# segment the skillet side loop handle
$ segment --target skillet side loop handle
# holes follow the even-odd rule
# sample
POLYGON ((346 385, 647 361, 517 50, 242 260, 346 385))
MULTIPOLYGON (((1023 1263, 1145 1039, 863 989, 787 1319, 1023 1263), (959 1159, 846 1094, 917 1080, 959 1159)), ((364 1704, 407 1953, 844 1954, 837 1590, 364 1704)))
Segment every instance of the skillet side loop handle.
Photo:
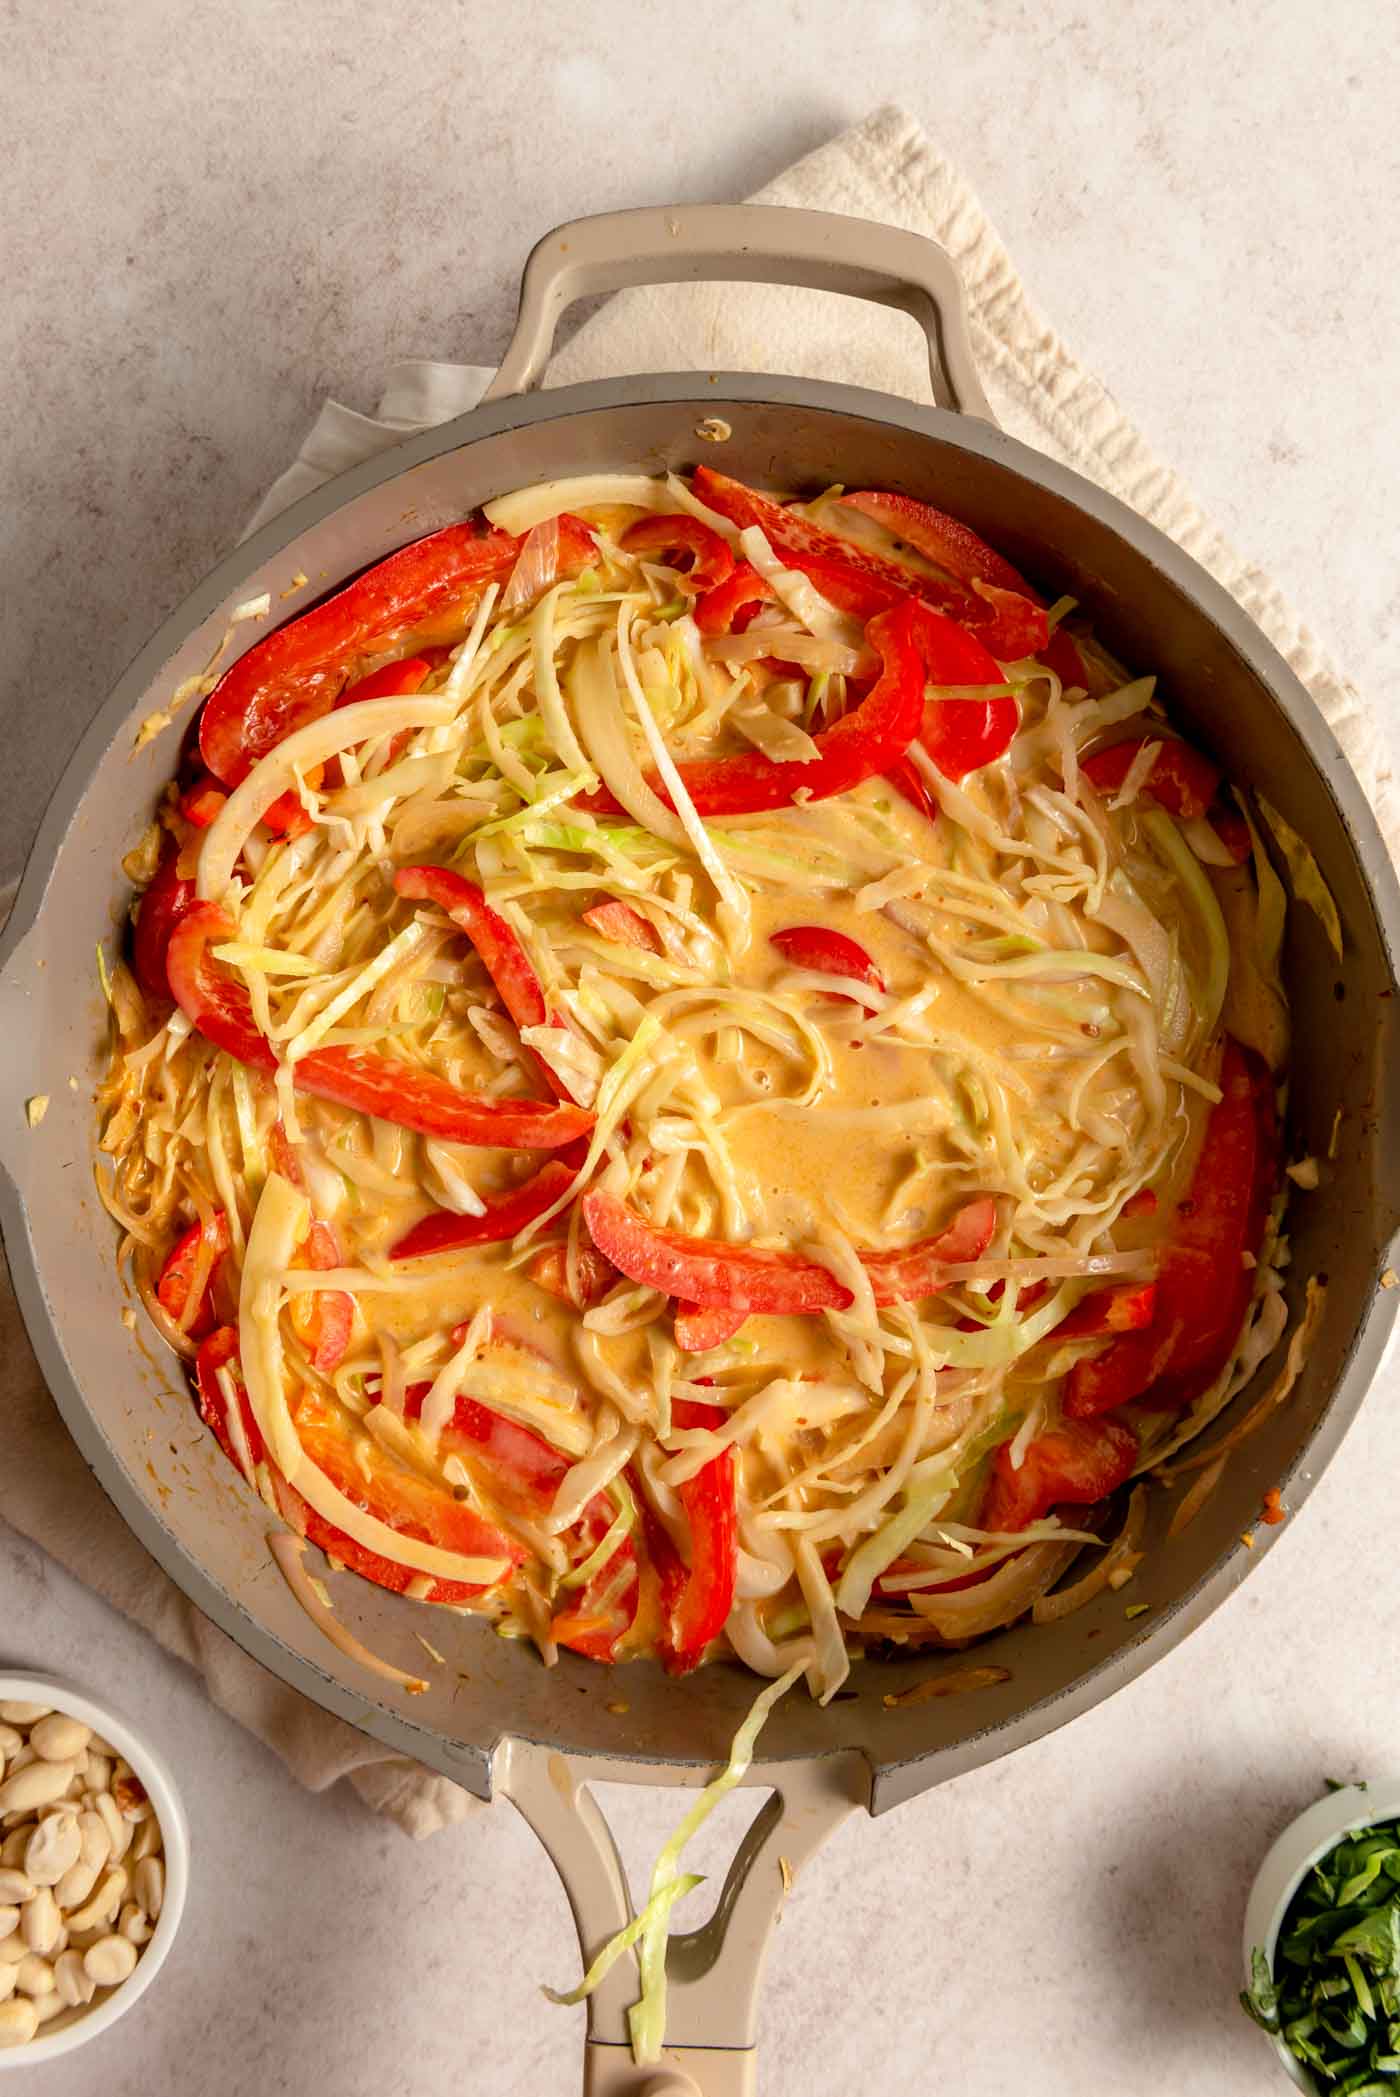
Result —
POLYGON ((781 284, 842 293, 908 312, 920 322, 926 336, 933 396, 938 405, 987 422, 995 421, 975 368, 963 286, 948 253, 924 235, 840 214, 760 205, 678 205, 650 207, 580 219, 558 227, 538 242, 525 263, 515 332, 495 378, 483 396, 487 402, 538 389, 544 376, 560 315, 578 299, 640 285, 673 282, 719 281, 781 284))
MULTIPOLYGON (((639 2067, 631 2055, 627 2012, 638 1996, 639 1980, 635 1952, 620 1956, 589 1999, 583 2086, 585 2097, 754 2097, 757 2000, 768 1941, 790 1881, 831 1832, 870 1797, 870 1770, 861 1756, 839 1754, 793 1763, 762 1765, 745 1781, 772 1791, 738 1846, 714 1911, 702 1928, 668 1938, 666 2042, 658 2063, 639 2067)), ((670 1787, 702 1785, 712 1772, 574 1757, 511 1737, 500 1744, 493 1762, 493 1792, 509 1797, 540 1839, 559 1872, 573 1914, 585 1970, 633 1914, 626 1875, 605 1816, 588 1787, 590 1779, 670 1787)))

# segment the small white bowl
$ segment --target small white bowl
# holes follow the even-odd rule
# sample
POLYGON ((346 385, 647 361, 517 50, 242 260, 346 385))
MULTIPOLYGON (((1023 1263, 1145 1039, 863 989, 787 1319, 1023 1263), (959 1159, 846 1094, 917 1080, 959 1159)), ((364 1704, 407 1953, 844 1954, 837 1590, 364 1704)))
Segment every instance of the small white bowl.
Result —
POLYGON ((151 1984, 166 1959, 179 1927, 188 1885, 189 1835, 185 1814, 168 1768, 161 1757, 111 1708, 91 1698, 58 1675, 0 1670, 0 1699, 47 1704, 89 1725, 121 1752, 147 1791, 162 1833, 165 1875, 161 1913, 131 1975, 98 2003, 65 2011, 25 2045, 0 2049, 0 2074, 9 2069, 30 2069, 43 2065, 97 2037, 130 2010, 151 1984))
MULTIPOLYGON (((1246 1988, 1252 1984, 1252 1954, 1255 1947, 1263 1947, 1272 1974, 1277 1941, 1288 1908, 1306 1874, 1343 1838, 1377 1823, 1400 1819, 1400 1779, 1385 1778, 1362 1787, 1353 1783, 1320 1799, 1285 1828, 1266 1856, 1255 1879, 1246 1908, 1243 1949, 1246 1988)), ((1286 2073, 1298 2089, 1317 2097, 1318 2082, 1278 2036, 1268 2035, 1286 2073)))

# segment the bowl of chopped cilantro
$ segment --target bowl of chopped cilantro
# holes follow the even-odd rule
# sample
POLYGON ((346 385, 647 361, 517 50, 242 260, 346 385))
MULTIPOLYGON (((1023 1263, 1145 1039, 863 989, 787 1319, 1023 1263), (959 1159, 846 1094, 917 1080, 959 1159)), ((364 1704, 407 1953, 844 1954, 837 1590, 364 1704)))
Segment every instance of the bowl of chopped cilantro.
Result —
POLYGON ((1282 2064, 1298 2088, 1332 2097, 1375 2097, 1400 2090, 1400 1779, 1378 1784, 1339 1784, 1286 1828, 1264 1860, 1251 1892, 1245 1919, 1243 2008, 1271 2037, 1282 2064))

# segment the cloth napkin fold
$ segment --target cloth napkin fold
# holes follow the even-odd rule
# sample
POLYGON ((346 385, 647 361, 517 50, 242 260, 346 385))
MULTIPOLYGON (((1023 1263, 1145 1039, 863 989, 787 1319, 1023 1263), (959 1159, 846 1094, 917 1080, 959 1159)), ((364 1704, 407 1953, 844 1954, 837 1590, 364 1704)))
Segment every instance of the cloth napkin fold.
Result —
MULTIPOLYGON (((1001 426, 1117 495, 1189 551, 1249 612, 1311 690, 1372 800, 1392 849, 1400 855, 1400 806, 1387 749, 1355 693, 1266 576, 1231 547, 1090 372, 1085 371, 1028 300, 1009 256, 969 186, 907 113, 888 107, 793 166, 752 201, 834 211, 890 223, 931 236, 949 251, 967 288, 976 361, 1001 426)), ((418 1837, 465 1816, 477 1804, 466 1793, 333 1718, 267 1673, 197 1611, 136 1542, 87 1471, 39 1378, 5 1278, 0 1289, 0 1398, 8 1431, 0 1484, 0 1515, 201 1672, 215 1702, 276 1750, 299 1781, 318 1790, 346 1776, 366 1802, 418 1837)), ((905 315, 823 294, 763 286, 689 285, 631 290, 614 298, 561 349, 547 376, 550 385, 648 370, 745 369, 830 378, 927 401, 930 388, 922 336, 905 315)), ((249 530, 325 480, 401 438, 474 407, 491 375, 487 368, 412 361, 392 368, 374 418, 328 400, 291 467, 268 492, 249 530)))

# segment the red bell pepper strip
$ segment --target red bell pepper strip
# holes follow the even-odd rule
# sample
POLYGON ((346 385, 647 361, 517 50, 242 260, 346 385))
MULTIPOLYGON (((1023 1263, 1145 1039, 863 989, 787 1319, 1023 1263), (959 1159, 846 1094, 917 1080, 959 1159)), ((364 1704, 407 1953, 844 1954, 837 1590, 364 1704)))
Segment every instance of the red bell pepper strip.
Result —
POLYGON ((1036 659, 1058 675, 1064 688, 1079 688, 1086 691, 1090 690, 1090 674, 1083 656, 1069 631, 1062 625, 1057 625, 1045 646, 1040 649, 1036 659))
POLYGON ((945 573, 964 583, 986 582, 1010 593, 1030 596, 1030 585, 1009 562, 961 521, 919 499, 883 491, 858 491, 842 495, 839 504, 871 518, 945 573))
MULTIPOLYGON (((655 1288, 689 1306, 796 1315, 850 1307, 852 1294, 829 1270, 795 1253, 757 1249, 665 1230, 646 1222, 617 1197, 596 1189, 583 1199, 584 1216, 594 1242, 629 1279, 655 1288)), ((996 1202, 988 1196, 968 1202, 942 1233, 904 1251, 861 1255, 878 1304, 919 1300, 946 1287, 941 1270, 945 1265, 980 1258, 996 1227, 996 1202)))
POLYGON ((1207 812, 1207 820, 1236 865, 1247 864, 1252 856, 1252 839, 1248 823, 1239 809, 1217 801, 1207 812))
POLYGON ((608 1260, 591 1245, 580 1245, 577 1258, 578 1292, 574 1294, 569 1285, 567 1250, 564 1246, 556 1244, 543 1247, 533 1256, 526 1269, 529 1278, 548 1293, 583 1310, 601 1301, 619 1278, 618 1272, 608 1260))
MULTIPOLYGON (((957 784, 969 773, 1001 758, 1019 727, 1019 707, 1008 693, 982 701, 965 698, 941 699, 934 693, 925 698, 918 740, 939 771, 957 784)), ((933 685, 971 687, 981 684, 998 685, 1003 682, 997 663, 974 636, 919 607, 918 636, 928 682, 933 685)), ((911 756, 905 755, 887 768, 886 776, 904 798, 929 821, 937 820, 937 801, 911 756)))
MULTIPOLYGON (((368 1479, 325 1401, 306 1386, 293 1409, 298 1438, 308 1456, 350 1500, 401 1534, 470 1556, 484 1556, 518 1565, 526 1555, 521 1547, 446 1490, 396 1464, 372 1443, 367 1451, 368 1479)), ((244 1434, 253 1464, 271 1463, 244 1388, 239 1362, 237 1328, 223 1326, 202 1344, 195 1364, 201 1414, 235 1468, 243 1472, 228 1419, 228 1404, 217 1377, 220 1367, 232 1371, 244 1434)), ((368 1549, 312 1509, 277 1472, 273 1473, 278 1501, 287 1519, 330 1557, 379 1586, 400 1594, 421 1575, 368 1549)), ((438 1603, 467 1603, 486 1590, 482 1585, 428 1577, 429 1585, 422 1599, 438 1603)))
POLYGON ((1147 1327, 1154 1321, 1157 1287, 1153 1282, 1124 1284, 1094 1292, 1084 1297, 1055 1329, 1052 1337, 1056 1340, 1134 1331, 1147 1327))
MULTIPOLYGON (((785 928, 770 935, 770 941, 795 967, 845 977, 865 983, 882 993, 886 990, 885 979, 864 948, 853 939, 838 931, 820 926, 803 925, 785 928)), ((844 993, 831 993, 833 1001, 856 1002, 844 993)))
POLYGON ((1238 1336, 1252 1292, 1252 1273, 1244 1257, 1258 1255, 1276 1175, 1272 1082, 1259 1059, 1227 1037, 1220 1078, 1222 1100, 1212 1107, 1187 1197, 1179 1206, 1171 1240, 1161 1253, 1152 1324, 1123 1334, 1100 1353, 1074 1365, 1063 1402, 1068 1419, 1089 1419, 1142 1396, 1155 1407, 1179 1409, 1208 1387, 1224 1366, 1238 1336))
POLYGON ((723 1344, 740 1330, 748 1315, 745 1311, 724 1306, 700 1307, 694 1304, 678 1303, 674 1320, 674 1336, 677 1347, 684 1352, 697 1353, 709 1351, 723 1344))
POLYGON ((734 557, 726 540, 701 521, 687 514, 646 516, 628 528, 619 543, 624 551, 678 569, 683 590, 696 594, 707 592, 724 583, 734 569, 734 557), (688 568, 681 571, 679 563, 688 559, 688 568))
MULTIPOLYGON (((915 608, 907 601, 871 620, 866 637, 882 657, 882 672, 864 702, 814 738, 819 755, 807 761, 769 759, 756 752, 680 764, 678 772, 699 814, 708 817, 759 812, 791 805, 798 796, 816 802, 846 791, 889 768, 917 733, 923 700, 923 671, 915 641, 915 608)), ((616 813, 616 805, 606 791, 578 797, 576 805, 595 813, 616 813)), ((666 789, 656 774, 647 774, 649 785, 665 801, 666 789)))
MULTIPOLYGON (((926 698, 919 740, 938 769, 954 782, 1003 756, 1019 726, 1019 707, 1014 697, 1004 693, 988 700, 941 699, 935 693, 926 698)), ((918 621, 918 636, 928 682, 934 686, 971 687, 1004 683, 996 661, 972 635, 924 610, 918 621)))
POLYGON ((486 1207, 483 1216, 462 1215, 443 1209, 433 1211, 408 1230, 391 1248, 391 1259, 404 1260, 512 1239, 570 1190, 583 1160, 583 1145, 576 1156, 552 1158, 520 1186, 485 1198, 486 1207))
POLYGON ((167 1258, 156 1285, 156 1294, 165 1312, 192 1338, 201 1338, 212 1330, 217 1320, 214 1298, 214 1283, 221 1260, 230 1248, 230 1232, 224 1211, 216 1211, 206 1223, 195 1222, 182 1235, 167 1258), (215 1255, 199 1304, 186 1316, 190 1290, 202 1240, 215 1255))
POLYGON ((488 905, 480 888, 449 869, 428 864, 400 868, 393 879, 397 892, 409 900, 425 900, 436 904, 464 931, 482 961, 517 1029, 548 1024, 549 1013, 538 977, 513 928, 488 905))
POLYGON ((970 586, 953 579, 925 575, 848 541, 735 481, 701 465, 692 477, 695 493, 705 504, 741 527, 757 525, 784 562, 808 574, 816 587, 839 607, 863 616, 910 595, 977 635, 999 662, 1035 654, 1048 638, 1044 613, 1021 596, 981 581, 970 586))
POLYGON ((322 604, 258 640, 223 676, 204 708, 199 743, 208 770, 230 787, 238 785, 257 761, 292 731, 330 712, 354 658, 423 636, 443 634, 461 621, 466 606, 488 582, 505 580, 521 547, 515 536, 465 521, 400 548, 322 604))
POLYGON ((979 1526, 993 1532, 1015 1532, 1044 1517, 1053 1508, 1062 1504, 1087 1505, 1097 1502, 1126 1482, 1137 1460, 1138 1436, 1120 1421, 1069 1422, 1029 1443, 1020 1470, 1011 1468, 1009 1442, 996 1451, 990 1480, 979 1516, 979 1526))
MULTIPOLYGON (((1099 1353, 1073 1365, 1065 1390, 1062 1406, 1067 1420, 1091 1420, 1145 1394, 1165 1370, 1176 1341, 1176 1323, 1155 1322, 1152 1326, 1120 1336, 1099 1353)), ((1160 1278, 1160 1299, 1164 1313, 1171 1295, 1165 1270, 1160 1278)))
MULTIPOLYGON (((293 1405, 294 1425, 304 1453, 346 1498, 393 1530, 454 1553, 503 1560, 509 1568, 524 1562, 525 1549, 445 1487, 394 1461, 376 1443, 359 1440, 354 1448, 331 1407, 311 1386, 305 1385, 293 1405)), ((309 1510, 308 1535, 326 1551, 380 1585, 401 1592, 420 1575, 367 1549, 309 1510)), ((488 1585, 435 1579, 428 1600, 469 1599, 488 1585)))
MULTIPOLYGON (((569 1458, 528 1429, 464 1394, 456 1400, 453 1417, 442 1429, 440 1444, 443 1454, 459 1454, 470 1462, 481 1462, 489 1472, 492 1492, 505 1505, 533 1515, 548 1510, 569 1467, 569 1458)), ((405 1394, 404 1417, 417 1421, 432 1384, 423 1382, 410 1386, 405 1394)))
POLYGON ((133 971, 144 994, 162 1002, 171 996, 166 970, 166 957, 170 938, 175 926, 196 901, 196 882, 181 877, 178 871, 179 849, 172 837, 166 841, 156 874, 138 903, 132 938, 133 971))
POLYGON ((1122 1220, 1130 1220, 1143 1216, 1154 1215, 1159 1207, 1159 1198, 1153 1187, 1147 1186, 1140 1189, 1124 1203, 1119 1213, 1122 1220))
MULTIPOLYGON (((550 1629, 556 1642, 602 1664, 612 1664, 617 1658, 619 1645, 635 1623, 641 1600, 641 1583, 638 1555, 631 1537, 625 1538, 605 1565, 590 1580, 577 1600, 553 1619, 550 1629)), ((614 1516, 612 1506, 604 1495, 596 1495, 585 1510, 579 1526, 579 1563, 605 1536, 614 1516)))
MULTIPOLYGON (((1151 769, 1141 787, 1142 794, 1176 816, 1187 820, 1204 816, 1214 798, 1222 774, 1211 761, 1182 740, 1164 739, 1151 769)), ((1102 795, 1114 794, 1122 785, 1133 762, 1148 738, 1137 737, 1114 744, 1081 760, 1081 770, 1102 795)))
POLYGON ((727 579, 706 591, 697 601, 693 614, 697 629, 704 635, 718 635, 744 631, 761 605, 776 601, 772 584, 747 562, 738 562, 727 579))
MULTIPOLYGON (((488 905, 480 888, 449 869, 433 866, 416 866, 400 869, 395 876, 395 889, 407 899, 431 901, 451 917, 472 943, 517 1029, 545 1025, 566 1027, 568 1023, 550 1012, 535 969, 513 928, 488 905)), ((561 1102, 569 1099, 568 1089, 542 1058, 532 1051, 532 1058, 547 1085, 561 1102)))
POLYGON ((661 942, 653 926, 630 905, 620 899, 608 898, 581 913, 581 921, 605 939, 655 954, 662 952, 661 942))
POLYGON ((191 825, 198 829, 209 828, 229 798, 227 793, 208 773, 201 773, 191 785, 180 795, 179 806, 180 812, 191 825))
POLYGON ((913 808, 929 822, 936 822, 939 814, 937 802, 917 767, 908 756, 903 756, 888 767, 885 776, 888 781, 913 808))
MULTIPOLYGON (((354 659, 414 642, 446 640, 460 629, 466 611, 488 582, 503 582, 512 570, 523 542, 513 535, 465 521, 404 546, 323 603, 257 641, 223 676, 206 704, 200 723, 200 749, 209 771, 231 788, 241 782, 256 762, 288 734, 331 711, 354 659)), ((595 551, 592 535, 579 519, 560 516, 559 572, 576 572, 595 551)))
POLYGON ((941 1291, 948 1285, 941 1271, 945 1265, 972 1262, 983 1256, 996 1230, 998 1206, 992 1197, 978 1197, 966 1203, 939 1235, 900 1251, 861 1254, 861 1261, 870 1279, 876 1304, 882 1307, 902 1301, 916 1301, 941 1291))
MULTIPOLYGON (((962 522, 933 507, 908 497, 877 491, 862 491, 842 497, 842 503, 876 520, 929 561, 976 590, 982 586, 1020 598, 1035 606, 1043 606, 1044 599, 1013 565, 962 522)), ((1045 643, 1036 642, 1025 651, 1056 672, 1065 686, 1087 687, 1087 670, 1077 647, 1065 628, 1058 626, 1045 643)), ((1035 628, 1027 629, 1033 640, 1035 628)))
MULTIPOLYGON (((737 1573, 738 1532, 735 1499, 735 1456, 728 1447, 676 1490, 689 1524, 691 1544, 689 1567, 683 1562, 668 1533, 654 1517, 647 1520, 648 1551, 659 1575, 662 1620, 661 1651, 667 1673, 686 1674, 699 1664, 709 1643, 721 1633, 732 1609, 737 1573)), ((723 1426, 729 1416, 720 1408, 678 1398, 673 1409, 674 1425, 684 1429, 715 1429, 723 1426)))
MULTIPOLYGON (((549 1011, 538 976, 515 931, 488 904, 481 889, 449 869, 426 865, 401 868, 394 877, 395 889, 407 899, 431 901, 449 915, 470 940, 517 1028, 567 1024, 549 1011)), ((546 1083, 559 1099, 568 1100, 568 1090, 541 1057, 532 1056, 546 1083)))
MULTIPOLYGON (((424 1067, 346 1047, 313 1050, 294 1066, 294 1083, 300 1091, 445 1141, 509 1148, 560 1150, 587 1133, 595 1117, 572 1105, 492 1098, 463 1092, 424 1067)), ((194 904, 169 939, 166 958, 170 991, 200 1033, 239 1062, 272 1076, 278 1061, 271 1044, 256 1028, 246 990, 211 962, 206 950, 210 940, 233 937, 233 923, 218 905, 194 904)))
MULTIPOLYGON (((289 1304, 289 1320, 314 1367, 326 1374, 338 1366, 348 1348, 353 1326, 354 1300, 347 1292, 323 1290, 292 1297, 289 1304)), ((334 1230, 326 1221, 314 1219, 294 1265, 325 1271, 342 1264, 341 1250, 334 1230)))

